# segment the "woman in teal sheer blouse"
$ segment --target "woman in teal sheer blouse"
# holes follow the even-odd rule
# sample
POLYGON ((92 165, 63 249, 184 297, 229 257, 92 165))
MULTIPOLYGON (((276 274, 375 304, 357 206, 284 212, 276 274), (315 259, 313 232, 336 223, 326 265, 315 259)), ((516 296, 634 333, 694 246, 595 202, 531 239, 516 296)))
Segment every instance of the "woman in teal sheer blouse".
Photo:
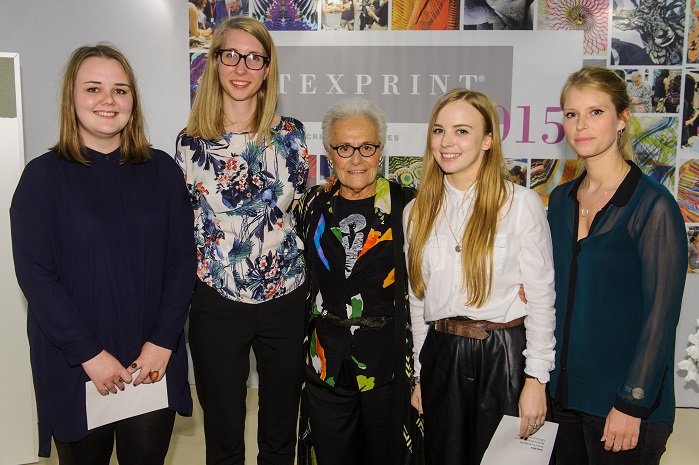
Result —
POLYGON ((552 234, 556 285, 556 368, 551 374, 550 392, 553 399, 553 420, 560 424, 556 445, 557 464, 658 464, 672 429, 675 405, 673 379, 675 331, 679 316, 687 264, 686 237, 682 216, 675 200, 665 187, 643 173, 633 162, 628 128, 630 100, 624 83, 612 70, 596 67, 585 67, 569 76, 560 96, 567 142, 584 162, 585 170, 580 177, 555 189, 550 198, 548 218, 552 234))

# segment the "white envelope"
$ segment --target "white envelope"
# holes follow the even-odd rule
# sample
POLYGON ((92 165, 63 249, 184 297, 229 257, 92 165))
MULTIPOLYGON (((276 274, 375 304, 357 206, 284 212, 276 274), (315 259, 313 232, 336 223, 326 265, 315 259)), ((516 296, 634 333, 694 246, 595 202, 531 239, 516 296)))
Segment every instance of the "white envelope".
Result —
POLYGON ((557 433, 558 424, 547 421, 536 433, 525 440, 519 438, 520 418, 505 415, 501 421, 482 460, 480 465, 497 465, 508 464, 529 465, 548 465, 557 433))
MULTIPOLYGON (((110 394, 104 396, 99 393, 91 381, 86 382, 86 405, 88 430, 117 421, 168 407, 167 387, 166 374, 161 381, 155 383, 135 385, 125 383, 124 391, 117 390, 117 394, 110 394)), ((135 372, 132 379, 136 378, 135 372)))

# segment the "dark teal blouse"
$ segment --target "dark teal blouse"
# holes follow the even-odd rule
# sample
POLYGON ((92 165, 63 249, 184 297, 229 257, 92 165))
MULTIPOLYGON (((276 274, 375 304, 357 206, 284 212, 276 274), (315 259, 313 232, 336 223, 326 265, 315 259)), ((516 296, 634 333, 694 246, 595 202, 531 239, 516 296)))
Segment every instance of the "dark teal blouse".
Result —
POLYGON ((557 324, 556 329, 556 368, 551 374, 550 393, 563 407, 605 418, 612 408, 648 422, 674 422, 674 362, 675 332, 679 317, 687 265, 686 236, 683 219, 675 199, 665 187, 642 173, 636 165, 630 162, 631 170, 608 203, 594 218, 587 238, 577 241, 578 209, 577 191, 586 174, 555 189, 550 197, 548 215, 552 235, 555 271, 557 324))

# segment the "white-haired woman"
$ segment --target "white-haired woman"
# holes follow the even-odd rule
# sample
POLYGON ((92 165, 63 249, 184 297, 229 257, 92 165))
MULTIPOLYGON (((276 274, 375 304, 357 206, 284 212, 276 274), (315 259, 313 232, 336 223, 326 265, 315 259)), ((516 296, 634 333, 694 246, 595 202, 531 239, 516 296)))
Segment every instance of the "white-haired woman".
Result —
POLYGON ((386 139, 387 126, 384 114, 378 106, 364 99, 354 98, 339 101, 328 110, 323 119, 323 143, 335 175, 333 182, 310 189, 302 199, 297 210, 300 235, 305 241, 311 288, 306 377, 299 463, 310 463, 312 446, 319 465, 405 464, 412 450, 417 453, 419 441, 418 435, 406 438, 402 432, 415 430, 416 423, 409 420, 409 371, 411 367, 410 328, 405 295, 407 287, 401 220, 403 209, 413 195, 413 191, 388 181, 378 173, 386 139))

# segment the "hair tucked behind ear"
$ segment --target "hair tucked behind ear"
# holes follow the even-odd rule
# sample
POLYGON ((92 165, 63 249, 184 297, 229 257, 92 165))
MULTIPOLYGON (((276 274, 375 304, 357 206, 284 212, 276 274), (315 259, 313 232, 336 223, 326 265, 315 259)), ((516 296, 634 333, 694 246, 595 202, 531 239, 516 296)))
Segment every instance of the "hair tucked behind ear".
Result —
MULTIPOLYGON (((571 88, 591 90, 605 94, 609 96, 615 108, 617 115, 621 115, 628 111, 630 107, 631 101, 627 91, 626 83, 614 71, 604 67, 592 66, 584 66, 579 70, 569 75, 561 90, 560 99, 560 107, 564 108, 566 95, 571 88)), ((628 129, 624 127, 619 136, 618 144, 618 149, 621 155, 624 160, 633 160, 633 153, 628 129)))
POLYGON ((486 152, 478 173, 473 211, 462 237, 463 249, 461 253, 462 289, 467 296, 466 305, 479 308, 483 306, 490 295, 492 284, 492 261, 494 244, 500 212, 510 197, 512 187, 502 153, 502 142, 499 130, 499 122, 495 105, 485 94, 464 89, 455 89, 444 94, 434 106, 429 123, 426 146, 423 158, 423 170, 418 194, 409 216, 408 229, 409 244, 408 265, 410 284, 416 296, 424 299, 425 287, 422 270, 425 248, 442 209, 445 195, 444 173, 436 162, 431 150, 431 139, 437 115, 447 104, 457 101, 464 101, 474 107, 484 119, 485 135, 490 134, 492 139, 491 148, 486 152))

